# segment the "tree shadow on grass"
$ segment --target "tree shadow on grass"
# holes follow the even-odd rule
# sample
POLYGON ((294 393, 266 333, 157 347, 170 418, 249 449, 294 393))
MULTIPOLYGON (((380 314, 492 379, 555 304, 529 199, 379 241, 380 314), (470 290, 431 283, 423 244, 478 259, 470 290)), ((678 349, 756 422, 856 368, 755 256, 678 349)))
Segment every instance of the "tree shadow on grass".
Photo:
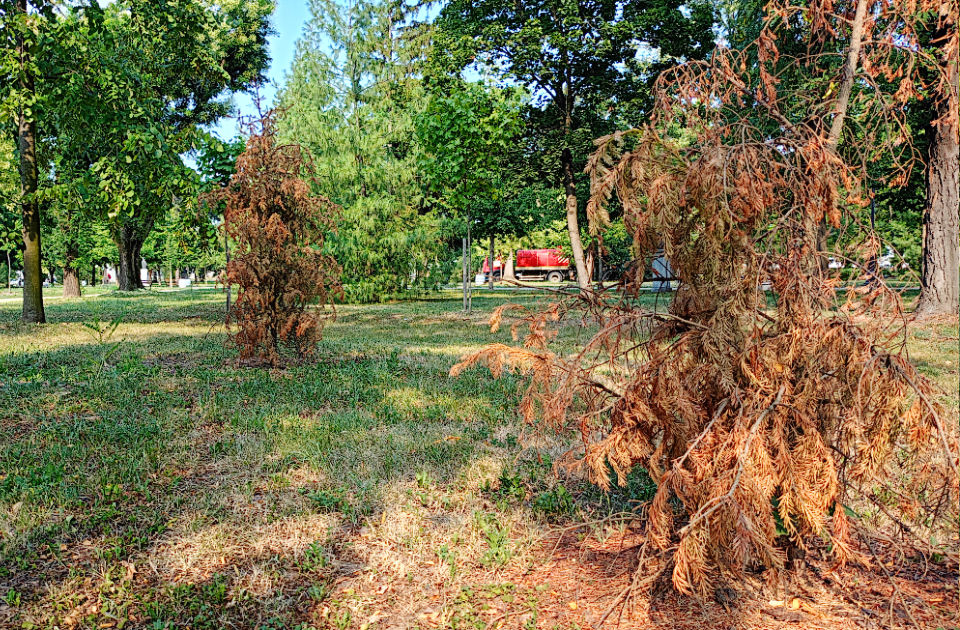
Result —
MULTIPOLYGON (((210 290, 161 292, 147 290, 128 294, 116 292, 95 295, 77 300, 50 300, 45 305, 45 312, 48 324, 81 323, 96 320, 107 322, 117 318, 129 323, 153 323, 181 321, 185 319, 201 320, 213 323, 223 323, 225 312, 225 293, 210 290)), ((0 303, 0 335, 21 335, 42 327, 20 323, 20 303, 0 303)))
MULTIPOLYGON (((0 361, 0 408, 7 419, 0 423, 0 518, 10 533, 0 548, 0 593, 11 593, 12 606, 0 606, 0 625, 28 620, 46 623, 78 618, 102 624, 122 613, 145 622, 149 618, 197 627, 211 602, 188 603, 198 597, 221 597, 213 577, 196 577, 185 591, 174 574, 149 573, 149 562, 165 549, 174 553, 185 532, 268 528, 271 522, 325 514, 335 519, 334 539, 383 513, 380 491, 391 484, 411 482, 419 473, 448 484, 490 449, 482 441, 511 405, 503 384, 478 375, 448 397, 447 360, 412 361, 401 351, 322 360, 282 370, 238 369, 230 363, 221 339, 186 339, 175 335, 159 334, 121 345, 105 360, 97 343, 77 344, 52 350, 4 355, 0 361), (238 502, 260 505, 266 511, 247 518, 249 507, 238 502), (461 413, 474 408, 487 416, 471 419, 461 413), (187 362, 163 360, 178 355, 194 360, 187 362), (138 567, 128 578, 129 564, 138 567)), ((274 559, 288 573, 304 550, 293 547, 269 555, 246 554, 222 567, 233 597, 248 597, 242 606, 229 598, 210 621, 244 628, 277 614, 288 622, 308 599, 300 576, 260 596, 240 584, 237 575, 268 572, 274 559)), ((317 531, 318 540, 331 534, 317 531)))
MULTIPOLYGON (((0 605, 0 627, 23 623, 99 626, 123 619, 132 627, 293 628, 302 623, 357 627, 381 608, 387 627, 412 627, 422 623, 480 620, 483 625, 506 613, 504 627, 522 627, 535 607, 540 620, 594 624, 629 580, 635 559, 628 544, 609 539, 599 545, 570 536, 555 556, 543 522, 527 522, 541 537, 533 554, 498 565, 493 543, 518 546, 508 524, 546 494, 563 504, 556 487, 535 485, 550 474, 549 462, 538 462, 513 503, 479 483, 477 470, 488 460, 508 463, 490 467, 488 481, 510 486, 522 448, 516 438, 516 382, 491 380, 486 370, 470 370, 454 381, 445 375, 453 358, 443 352, 422 356, 411 337, 387 349, 368 339, 371 328, 354 331, 360 351, 346 355, 349 337, 341 337, 315 362, 277 370, 236 368, 219 340, 160 335, 131 344, 101 378, 93 378, 87 363, 88 343, 0 362, 2 380, 22 374, 27 382, 2 389, 2 414, 33 425, 0 424, 0 523, 6 536, 0 545, 0 593, 17 606, 0 605), (30 371, 34 365, 64 365, 66 369, 40 387, 30 371), (483 556, 457 560, 472 536, 483 556), (156 361, 156 357, 179 356, 192 361, 156 361)), ((685 600, 665 591, 654 595, 644 625, 654 628, 758 627, 748 605, 723 609, 714 603, 685 600)), ((649 491, 641 481, 613 506, 610 497, 574 488, 575 499, 608 511, 628 509, 631 496, 649 491)))
MULTIPOLYGON (((14 592, 19 606, 0 606, 0 626, 29 620, 46 626, 74 619, 91 627, 125 618, 136 627, 291 627, 329 614, 324 623, 357 626, 362 622, 351 609, 378 601, 390 571, 367 559, 401 557, 418 562, 408 575, 392 611, 394 627, 411 627, 439 612, 427 596, 456 570, 465 590, 441 591, 462 618, 483 613, 465 593, 481 581, 502 582, 507 568, 487 567, 500 556, 487 554, 508 522, 538 498, 541 488, 511 505, 479 489, 478 470, 489 459, 493 482, 500 462, 518 457, 516 381, 491 379, 487 370, 471 369, 455 380, 446 375, 461 349, 491 340, 480 324, 452 319, 417 325, 424 313, 390 305, 371 309, 375 317, 341 321, 319 348, 317 361, 277 370, 236 368, 220 333, 207 337, 156 333, 126 344, 103 365, 99 346, 91 343, 0 357, 0 378, 21 381, 0 388, 0 410, 22 424, 0 423, 0 524, 9 533, 0 550, 0 595, 14 592), (472 537, 487 559, 457 560, 457 552, 472 537), (363 592, 363 603, 345 594, 354 587, 363 592), (398 329, 383 322, 392 314, 400 314, 398 329), (373 541, 368 531, 385 534, 373 541)), ((629 556, 607 549, 568 567, 567 587, 575 588, 588 578, 607 585, 629 556)), ((489 600, 508 611, 522 606, 498 594, 489 600)), ((531 585, 530 601, 547 598, 531 585)), ((548 464, 531 473, 546 477, 548 464)), ((602 497, 586 498, 605 509, 602 497)))

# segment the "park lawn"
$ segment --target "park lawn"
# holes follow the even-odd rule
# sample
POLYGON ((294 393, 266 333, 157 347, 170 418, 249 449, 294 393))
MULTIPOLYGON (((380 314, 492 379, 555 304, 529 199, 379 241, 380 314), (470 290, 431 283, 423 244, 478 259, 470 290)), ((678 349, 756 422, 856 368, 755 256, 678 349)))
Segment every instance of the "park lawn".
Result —
MULTIPOLYGON (((115 293, 48 303, 49 326, 35 327, 15 323, 19 304, 0 304, 0 533, 1 619, 17 624, 101 627, 104 622, 200 627, 294 626, 300 620, 319 622, 321 605, 339 625, 364 614, 330 592, 334 581, 363 567, 392 576, 455 575, 463 565, 495 568, 522 557, 537 540, 526 530, 535 525, 516 500, 494 505, 480 488, 495 485, 506 462, 519 455, 515 379, 493 380, 479 368, 453 379, 446 374, 459 357, 493 340, 510 340, 507 330, 492 336, 484 322, 493 305, 520 294, 478 295, 476 315, 464 317, 455 298, 365 307, 342 306, 319 347, 316 361, 279 370, 238 367, 222 327, 223 293, 209 289, 124 296, 115 293), (365 535, 377 543, 358 550, 356 539, 365 535), (420 567, 423 557, 431 558, 433 569, 420 567)), ((531 474, 549 502, 554 483, 548 458, 530 463, 531 474)), ((557 511, 571 509, 561 489, 557 511)), ((519 477, 514 492, 528 491, 519 477)))
MULTIPOLYGON (((581 627, 596 621, 629 573, 627 559, 611 559, 633 532, 616 518, 652 492, 649 481, 639 471, 625 490, 604 496, 573 474, 555 475, 553 463, 571 446, 565 437, 528 437, 517 415, 517 379, 494 380, 480 368, 451 379, 447 371, 461 356, 494 341, 510 342, 508 328, 492 334, 484 321, 493 307, 509 300, 535 306, 547 299, 526 293, 477 291, 475 314, 464 315, 453 292, 422 300, 369 306, 340 306, 313 361, 277 369, 238 367, 222 326, 223 294, 215 289, 119 294, 109 292, 81 299, 50 301, 46 327, 17 324, 19 303, 0 303, 0 627, 296 628, 581 627), (588 551, 583 532, 565 529, 580 521, 596 522, 588 551)), ((955 415, 958 382, 956 324, 938 324, 911 331, 912 359, 954 397, 944 399, 955 415)), ((561 333, 560 347, 573 347, 588 331, 573 323, 561 333)), ((693 622, 715 613, 707 606, 693 622)))

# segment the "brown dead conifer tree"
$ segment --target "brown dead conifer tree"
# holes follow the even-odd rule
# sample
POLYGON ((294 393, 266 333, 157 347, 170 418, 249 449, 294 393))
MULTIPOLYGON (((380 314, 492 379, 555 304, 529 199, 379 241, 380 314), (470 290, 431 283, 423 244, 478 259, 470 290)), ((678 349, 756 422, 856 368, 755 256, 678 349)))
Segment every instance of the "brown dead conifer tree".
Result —
POLYGON ((325 322, 319 311, 340 291, 339 266, 331 256, 322 252, 325 234, 334 228, 338 206, 311 191, 310 161, 299 145, 277 143, 274 112, 270 112, 254 124, 244 152, 237 160, 236 171, 227 187, 212 194, 212 200, 224 202, 224 227, 234 246, 226 273, 226 284, 239 286, 238 296, 227 317, 238 325, 232 338, 239 348, 241 359, 256 359, 275 366, 281 361, 281 344, 293 345, 301 357, 311 354, 325 322))
MULTIPOLYGON (((681 593, 703 592, 723 578, 762 568, 773 576, 787 565, 787 549, 825 540, 839 563, 858 558, 867 521, 849 516, 881 495, 884 507, 920 545, 955 527, 957 499, 956 417, 946 418, 933 386, 916 371, 906 355, 906 320, 899 295, 884 284, 873 264, 882 243, 859 219, 870 200, 866 164, 883 156, 893 164, 886 183, 903 181, 916 160, 905 121, 906 106, 924 90, 916 70, 925 61, 913 39, 917 21, 936 15, 938 2, 903 3, 880 0, 805 3, 777 0, 768 5, 761 37, 742 51, 719 47, 708 60, 686 63, 664 73, 656 84, 656 107, 646 127, 601 138, 588 168, 592 180, 591 229, 601 236, 608 221, 606 203, 617 194, 638 260, 662 248, 680 285, 668 310, 649 310, 636 298, 644 291, 642 267, 627 275, 618 295, 583 295, 520 319, 513 328, 529 327, 523 348, 496 344, 464 359, 452 373, 481 362, 498 374, 511 368, 529 375, 520 412, 532 423, 579 431, 585 447, 577 461, 601 487, 624 479, 635 466, 646 468, 659 489, 646 511, 645 570, 649 576, 668 575, 681 593), (598 322, 598 332, 573 356, 554 353, 549 344, 564 319, 598 322), (804 67, 815 81, 788 82, 789 68, 804 67), (851 269, 835 272, 825 260, 845 260, 851 269), (797 47, 798 24, 807 41, 797 47)), ((956 560, 956 542, 944 535, 950 559, 956 560)), ((496 310, 493 323, 497 327, 507 307, 496 310)))

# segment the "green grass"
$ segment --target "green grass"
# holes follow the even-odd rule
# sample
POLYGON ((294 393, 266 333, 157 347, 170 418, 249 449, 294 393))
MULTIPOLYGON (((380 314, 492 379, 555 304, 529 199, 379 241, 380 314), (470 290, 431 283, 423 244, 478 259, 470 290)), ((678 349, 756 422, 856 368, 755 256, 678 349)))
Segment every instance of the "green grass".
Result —
MULTIPOLYGON (((491 308, 507 299, 529 303, 538 299, 526 295, 477 292, 475 315, 465 317, 454 294, 424 301, 359 307, 342 305, 319 346, 315 361, 278 370, 238 367, 222 326, 223 294, 213 289, 126 295, 107 291, 80 299, 48 302, 46 327, 19 324, 19 303, 0 303, 0 589, 17 603, 0 610, 0 618, 43 627, 72 622, 91 627, 123 615, 129 622, 218 627, 249 613, 289 624, 304 611, 284 610, 297 575, 317 562, 301 562, 305 550, 292 543, 270 561, 281 568, 264 594, 242 597, 240 582, 228 579, 230 595, 244 599, 230 607, 204 590, 219 570, 261 571, 264 558, 249 559, 247 550, 226 551, 226 563, 210 561, 220 547, 288 536, 277 522, 325 522, 325 529, 312 533, 325 545, 397 508, 397 488, 417 486, 419 506, 483 499, 480 490, 458 499, 458 493, 480 483, 473 477, 478 462, 496 462, 517 451, 517 384, 512 378, 493 380, 485 370, 474 369, 455 379, 446 374, 460 356, 494 340, 509 341, 509 331, 491 334, 484 321, 491 308), (167 563, 145 583, 124 579, 126 562, 167 563)), ((484 520, 477 540, 495 538, 495 550, 476 545, 479 558, 497 564, 512 556, 501 514, 495 527, 484 520)), ((582 332, 571 327, 569 342, 582 332)))
MULTIPOLYGON (((19 324, 19 302, 0 302, 0 627, 294 628, 375 626, 378 606, 407 612, 405 627, 420 625, 434 583, 448 583, 449 619, 470 626, 484 600, 479 594, 494 572, 527 564, 547 525, 594 509, 607 514, 631 508, 630 500, 649 496, 653 487, 641 470, 631 476, 629 488, 609 495, 552 474, 552 459, 567 447, 563 439, 541 441, 536 452, 522 447, 516 379, 493 380, 488 371, 474 368, 452 379, 447 371, 463 355, 494 341, 510 342, 508 326, 494 335, 485 324, 490 310, 507 300, 534 306, 545 299, 528 293, 475 291, 476 314, 464 316, 454 290, 426 300, 370 306, 339 306, 337 319, 326 328, 314 361, 278 369, 239 367, 222 325, 224 295, 216 289, 122 293, 91 291, 83 299, 49 301, 45 327, 19 324)), ((948 391, 957 392, 956 330, 943 326, 913 331, 913 360, 948 391)), ((560 336, 560 345, 570 348, 589 331, 572 325, 560 336)), ((514 605, 535 608, 537 593, 514 605)))

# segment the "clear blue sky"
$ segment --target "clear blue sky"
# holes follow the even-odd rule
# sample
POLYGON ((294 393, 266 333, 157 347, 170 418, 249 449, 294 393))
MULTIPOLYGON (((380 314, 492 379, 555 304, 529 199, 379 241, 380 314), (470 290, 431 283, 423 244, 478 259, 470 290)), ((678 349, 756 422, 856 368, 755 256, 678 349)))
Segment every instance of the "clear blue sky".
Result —
MULTIPOLYGON (((272 61, 267 76, 270 83, 262 88, 263 106, 268 107, 273 105, 277 87, 283 84, 284 77, 290 68, 294 57, 296 44, 310 15, 308 0, 276 0, 276 10, 272 19, 273 30, 277 32, 269 39, 269 50, 272 61)), ((215 128, 218 135, 224 139, 232 138, 240 132, 236 118, 222 120, 215 128)), ((249 115, 257 112, 250 97, 243 94, 233 96, 238 115, 249 115)))

